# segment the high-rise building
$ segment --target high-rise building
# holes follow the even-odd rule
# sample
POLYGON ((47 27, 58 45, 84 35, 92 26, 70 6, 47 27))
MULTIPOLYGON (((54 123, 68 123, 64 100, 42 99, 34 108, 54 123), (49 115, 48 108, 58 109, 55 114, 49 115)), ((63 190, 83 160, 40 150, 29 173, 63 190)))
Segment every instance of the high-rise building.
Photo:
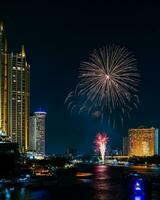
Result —
POLYGON ((23 45, 20 52, 15 54, 14 53, 8 54, 7 48, 7 44, 6 35, 3 23, 0 21, 0 131, 4 132, 8 136, 9 136, 12 142, 18 142, 21 151, 27 150, 28 146, 29 111, 30 84, 30 66, 27 64, 25 51, 23 45))
POLYGON ((22 48, 20 52, 16 54, 12 53, 8 55, 8 121, 8 134, 10 135, 12 143, 13 142, 17 142, 20 146, 20 150, 23 151, 27 150, 28 148, 29 116, 29 108, 30 86, 30 67, 27 62, 26 60, 26 56, 24 48, 24 46, 22 46, 22 48))
POLYGON ((38 154, 46 155, 45 154, 45 124, 46 116, 46 112, 38 111, 40 112, 34 112, 34 115, 30 116, 29 129, 29 149, 36 152, 38 154))
POLYGON ((3 23, 1 21, 0 23, 0 129, 6 133, 7 133, 7 107, 8 105, 7 98, 8 100, 7 93, 8 88, 7 83, 7 49, 7 44, 6 35, 3 23))
POLYGON ((150 156, 157 155, 158 153, 158 129, 151 127, 153 128, 143 128, 129 129, 128 135, 129 149, 129 156, 150 156))

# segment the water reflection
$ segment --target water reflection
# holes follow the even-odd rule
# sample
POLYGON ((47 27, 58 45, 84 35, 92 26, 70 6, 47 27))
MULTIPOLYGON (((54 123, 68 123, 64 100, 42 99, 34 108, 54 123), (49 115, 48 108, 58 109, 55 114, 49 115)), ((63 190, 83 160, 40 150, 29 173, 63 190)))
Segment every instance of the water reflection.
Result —
POLYGON ((143 180, 138 178, 135 178, 133 181, 131 188, 132 186, 133 197, 132 195, 132 200, 144 200, 145 198, 144 199, 145 190, 144 192, 145 189, 143 184, 143 180))
POLYGON ((95 173, 94 179, 93 188, 95 192, 95 195, 94 196, 96 200, 107 200, 108 196, 108 192, 110 189, 109 179, 111 178, 108 172, 108 167, 103 165, 99 165, 101 166, 95 166, 94 171, 94 175, 95 173))
POLYGON ((132 200, 144 200, 144 196, 140 195, 134 195, 132 198, 132 200))
POLYGON ((135 173, 131 172, 133 173, 129 173, 128 177, 130 178, 128 179, 129 185, 129 189, 132 195, 132 200, 148 200, 152 199, 152 182, 149 178, 148 180, 148 176, 142 176, 141 174, 135 173))
POLYGON ((146 187, 148 188, 146 184, 142 178, 138 176, 128 176, 128 178, 124 178, 122 169, 118 168, 111 168, 107 166, 101 165, 103 166, 95 166, 94 171, 93 183, 94 197, 95 200, 108 200, 112 199, 117 200, 127 199, 134 200, 146 200, 146 187))
POLYGON ((8 200, 12 197, 11 196, 10 192, 6 187, 5 192, 5 199, 8 200))
POLYGON ((101 165, 102 166, 86 167, 82 167, 76 175, 71 179, 66 175, 63 176, 63 180, 55 187, 49 188, 43 189, 45 188, 32 189, 22 188, 15 192, 8 189, 5 190, 2 199, 0 193, 0 199, 15 200, 54 200, 52 199, 61 200, 67 199, 82 200, 143 200, 149 200, 151 199, 158 200, 160 196, 160 170, 147 173, 145 169, 145 174, 140 172, 140 174, 135 171, 121 167, 112 167, 101 165))

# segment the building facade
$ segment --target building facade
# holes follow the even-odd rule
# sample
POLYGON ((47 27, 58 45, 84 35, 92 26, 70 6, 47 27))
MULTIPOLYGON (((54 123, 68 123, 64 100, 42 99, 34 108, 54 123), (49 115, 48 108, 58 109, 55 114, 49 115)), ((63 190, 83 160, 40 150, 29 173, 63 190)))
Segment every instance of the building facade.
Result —
POLYGON ((30 67, 27 62, 24 48, 22 45, 22 48, 20 52, 16 54, 12 53, 8 55, 8 121, 8 134, 10 135, 12 143, 13 142, 17 142, 20 146, 20 150, 25 152, 28 148, 29 116, 29 108, 30 86, 30 67))
POLYGON ((38 111, 40 112, 35 112, 34 115, 30 116, 29 129, 29 150, 36 152, 38 154, 46 155, 45 154, 45 126, 46 116, 46 112, 38 111))
POLYGON ((7 82, 8 77, 7 68, 7 63, 8 65, 7 58, 7 44, 6 35, 3 23, 1 21, 0 23, 0 129, 6 133, 7 133, 7 108, 8 104, 7 99, 8 99, 7 94, 8 87, 7 82))
POLYGON ((128 150, 129 156, 149 156, 158 155, 158 135, 158 129, 151 127, 153 128, 143 128, 129 129, 128 134, 128 150))
POLYGON ((13 53, 9 54, 7 50, 7 44, 6 35, 3 23, 0 21, 0 130, 4 132, 10 138, 11 142, 18 143, 20 147, 20 151, 26 151, 28 148, 28 144, 29 112, 29 108, 30 86, 30 66, 27 64, 25 51, 23 46, 20 52, 15 54, 13 53))

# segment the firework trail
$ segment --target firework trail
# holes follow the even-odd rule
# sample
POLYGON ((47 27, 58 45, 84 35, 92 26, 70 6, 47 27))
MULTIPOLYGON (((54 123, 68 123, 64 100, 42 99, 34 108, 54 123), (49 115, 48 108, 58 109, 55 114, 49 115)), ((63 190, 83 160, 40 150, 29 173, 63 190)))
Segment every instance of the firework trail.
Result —
POLYGON ((102 160, 103 165, 104 163, 106 148, 106 146, 109 141, 109 137, 104 133, 98 133, 96 136, 95 143, 96 147, 95 151, 96 149, 96 152, 100 152, 102 160))
POLYGON ((114 125, 116 121, 121 121, 123 125, 123 116, 129 116, 130 111, 134 108, 136 108, 139 101, 137 93, 137 88, 139 80, 139 75, 138 71, 136 67, 136 60, 134 57, 126 48, 118 46, 112 45, 114 46, 105 47, 98 50, 94 50, 92 54, 90 55, 89 60, 81 63, 79 71, 79 82, 74 90, 67 96, 66 101, 71 112, 76 112, 80 113, 83 112, 87 112, 92 115, 95 113, 99 113, 101 119, 110 122, 112 121, 114 125))

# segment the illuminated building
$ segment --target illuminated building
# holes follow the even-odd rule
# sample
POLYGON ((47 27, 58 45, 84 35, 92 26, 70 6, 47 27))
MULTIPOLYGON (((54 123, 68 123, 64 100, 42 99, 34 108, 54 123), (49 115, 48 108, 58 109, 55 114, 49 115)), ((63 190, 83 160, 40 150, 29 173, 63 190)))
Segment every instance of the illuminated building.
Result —
POLYGON ((45 154, 45 126, 46 112, 38 111, 40 112, 34 112, 34 115, 30 117, 29 128, 29 149, 36 152, 38 154, 46 155, 45 154))
POLYGON ((29 81, 30 73, 30 66, 27 64, 25 51, 23 45, 22 48, 20 52, 16 54, 12 53, 8 55, 8 134, 10 135, 12 143, 13 142, 18 142, 21 151, 26 151, 28 148, 28 141, 29 113, 29 106, 30 88, 29 90, 30 85, 29 81))
POLYGON ((18 143, 21 151, 26 151, 28 148, 28 144, 29 110, 29 100, 30 92, 29 88, 30 84, 29 82, 30 78, 30 68, 28 64, 27 64, 25 51, 23 45, 20 52, 15 54, 8 54, 7 47, 6 36, 4 26, 2 22, 0 22, 0 130, 4 132, 10 139, 14 143, 18 143))
POLYGON ((129 156, 150 156, 157 155, 158 153, 158 129, 156 129, 152 127, 153 128, 143 128, 129 129, 128 135, 129 149, 129 156))
POLYGON ((6 133, 7 133, 7 104, 8 106, 7 97, 7 89, 8 91, 7 82, 7 43, 5 31, 4 26, 2 22, 0 22, 0 129, 6 133))

